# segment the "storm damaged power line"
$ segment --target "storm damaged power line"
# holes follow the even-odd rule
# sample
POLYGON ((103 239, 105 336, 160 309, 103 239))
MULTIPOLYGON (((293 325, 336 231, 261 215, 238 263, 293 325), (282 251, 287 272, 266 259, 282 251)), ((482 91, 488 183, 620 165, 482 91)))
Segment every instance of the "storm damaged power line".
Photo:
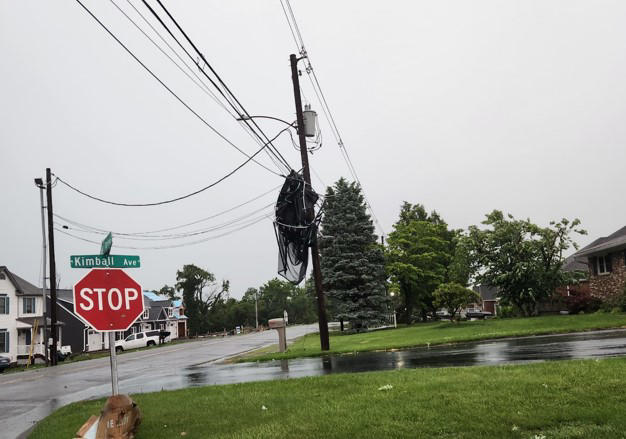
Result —
POLYGON ((212 131, 227 143, 249 159, 244 164, 252 160, 258 165, 270 172, 278 176, 284 176, 276 172, 254 159, 253 157, 266 147, 265 145, 251 156, 235 144, 214 127, 203 117, 188 104, 162 80, 142 61, 87 7, 83 4, 81 0, 75 0, 107 33, 111 37, 138 63, 163 87, 190 112, 212 131))
MULTIPOLYGON (((106 204, 125 207, 150 207, 173 203, 179 201, 186 199, 203 192, 217 185, 231 176, 248 163, 270 143, 264 145, 251 156, 231 171, 205 187, 184 195, 162 201, 145 203, 131 203, 119 202, 108 200, 102 198, 88 193, 65 181, 57 175, 55 175, 57 181, 76 192, 90 199, 106 204)), ((280 136, 284 132, 291 128, 287 127, 280 131, 272 140, 274 140, 280 136)))
POLYGON ((365 189, 359 178, 344 142, 332 112, 329 106, 313 67, 294 14, 290 4, 289 0, 279 0, 292 36, 300 55, 304 58, 306 63, 305 70, 318 101, 327 120, 340 151, 349 171, 353 178, 361 187, 364 199, 374 221, 384 237, 385 232, 376 215, 366 194, 365 189))

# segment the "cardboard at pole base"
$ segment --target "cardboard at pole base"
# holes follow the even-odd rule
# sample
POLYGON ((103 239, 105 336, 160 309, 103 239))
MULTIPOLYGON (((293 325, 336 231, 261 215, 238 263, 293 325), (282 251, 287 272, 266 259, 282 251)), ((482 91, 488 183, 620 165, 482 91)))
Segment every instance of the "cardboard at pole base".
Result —
POLYGON ((91 417, 81 428, 77 434, 77 438, 110 439, 133 439, 141 420, 141 414, 136 404, 128 395, 117 395, 111 397, 107 400, 99 418, 91 417))

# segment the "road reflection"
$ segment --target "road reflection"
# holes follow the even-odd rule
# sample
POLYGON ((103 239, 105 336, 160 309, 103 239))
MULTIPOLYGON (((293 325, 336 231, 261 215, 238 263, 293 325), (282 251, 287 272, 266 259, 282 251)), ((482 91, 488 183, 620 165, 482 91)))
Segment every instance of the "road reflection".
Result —
POLYGON ((612 330, 586 333, 518 338, 419 348, 400 351, 371 352, 328 356, 319 358, 310 358, 253 363, 231 364, 212 364, 190 367, 184 370, 182 386, 189 387, 216 384, 223 384, 324 375, 334 373, 346 373, 391 370, 412 368, 490 365, 525 363, 541 361, 609 357, 626 355, 626 330, 612 330))

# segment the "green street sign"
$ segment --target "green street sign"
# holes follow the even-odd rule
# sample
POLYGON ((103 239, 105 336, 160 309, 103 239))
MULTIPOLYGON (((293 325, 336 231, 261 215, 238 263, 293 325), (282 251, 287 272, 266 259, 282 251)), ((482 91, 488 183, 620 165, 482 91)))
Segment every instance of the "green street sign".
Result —
POLYGON ((112 244, 112 234, 110 231, 101 243, 101 248, 100 253, 101 255, 108 256, 111 250, 112 244))
POLYGON ((70 262, 71 268, 136 268, 140 268, 140 260, 139 256, 113 255, 103 256, 105 255, 72 255, 70 258, 70 262))

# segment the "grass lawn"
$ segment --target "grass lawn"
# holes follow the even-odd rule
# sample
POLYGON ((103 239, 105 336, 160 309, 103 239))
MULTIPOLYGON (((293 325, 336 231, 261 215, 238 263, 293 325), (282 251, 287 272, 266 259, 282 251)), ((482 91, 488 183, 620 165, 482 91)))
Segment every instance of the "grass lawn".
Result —
MULTIPOLYGON (((399 328, 352 335, 330 334, 330 353, 345 353, 363 351, 383 350, 469 341, 507 337, 585 331, 589 330, 626 327, 626 314, 595 313, 578 315, 559 315, 525 318, 495 319, 454 323, 446 321, 413 325, 399 328)), ((235 361, 260 361, 322 355, 319 344, 319 334, 310 334, 290 344, 286 353, 253 352, 235 361)))
MULTIPOLYGON (((133 396, 145 416, 136 439, 185 438, 509 438, 623 438, 626 430, 626 357, 601 360, 572 360, 509 366, 403 370, 399 371, 332 375, 320 377, 195 388, 138 395, 133 396), (383 386, 392 386, 387 390, 378 390, 383 386)), ((90 415, 99 413, 104 400, 71 404, 62 408, 37 425, 30 439, 70 438, 90 415)))

